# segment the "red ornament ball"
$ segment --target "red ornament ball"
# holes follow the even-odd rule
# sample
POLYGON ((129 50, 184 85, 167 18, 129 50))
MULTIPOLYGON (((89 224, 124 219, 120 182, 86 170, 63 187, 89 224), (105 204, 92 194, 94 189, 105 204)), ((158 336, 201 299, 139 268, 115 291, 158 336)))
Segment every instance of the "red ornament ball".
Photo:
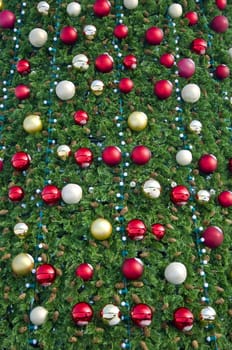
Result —
POLYGON ((172 188, 170 198, 171 196, 171 201, 178 206, 181 206, 186 205, 190 197, 190 194, 188 190, 185 186, 181 185, 178 185, 172 188))
POLYGON ((215 0, 216 6, 219 8, 217 9, 224 10, 226 8, 227 4, 227 0, 215 0))
POLYGON ((152 234, 156 237, 157 240, 161 240, 165 235, 166 231, 165 226, 159 223, 154 223, 153 225, 152 223, 151 230, 152 234))
POLYGON ((166 99, 171 96, 173 90, 173 86, 171 82, 168 80, 160 80, 156 82, 154 86, 154 94, 160 99, 166 99))
POLYGON ((126 93, 126 94, 132 91, 134 87, 134 85, 133 81, 129 78, 122 78, 119 82, 119 89, 122 93, 126 93))
POLYGON ((3 171, 4 163, 4 161, 1 157, 0 159, 0 171, 3 171))
POLYGON ((37 282, 41 285, 47 287, 45 286, 49 286, 55 281, 56 277, 56 271, 54 267, 50 264, 44 264, 37 267, 35 275, 36 279, 37 282))
POLYGON ((60 36, 61 41, 65 44, 68 45, 74 45, 78 38, 78 33, 76 29, 72 26, 65 26, 65 27, 61 29, 60 36))
POLYGON ((30 63, 27 59, 22 59, 18 61, 16 65, 16 69, 18 73, 22 75, 26 75, 30 73, 31 70, 30 63))
POLYGON ((99 71, 103 73, 107 73, 111 71, 112 71, 114 64, 113 58, 107 53, 105 53, 98 56, 95 61, 95 68, 99 71))
POLYGON ((21 84, 15 87, 15 89, 14 93, 15 93, 16 98, 18 98, 20 100, 28 99, 30 96, 30 88, 27 86, 23 84, 21 84))
POLYGON ((164 53, 160 58, 159 62, 161 62, 159 63, 167 68, 171 68, 173 66, 175 59, 175 58, 172 54, 168 53, 164 53))
POLYGON ((222 64, 217 66, 214 73, 216 78, 222 80, 228 77, 229 77, 230 73, 230 70, 228 66, 224 64, 222 64))
POLYGON ((209 226, 204 230, 202 234, 202 238, 204 238, 204 244, 208 247, 212 249, 214 249, 218 247, 223 243, 224 237, 223 232, 219 227, 215 226, 209 226))
POLYGON ((190 11, 186 13, 184 17, 188 19, 188 25, 191 26, 196 25, 198 22, 198 16, 197 12, 193 11, 190 11))
POLYGON ((11 186, 8 191, 8 197, 11 201, 16 202, 21 201, 24 197, 24 191, 22 187, 15 185, 16 186, 11 186))
POLYGON ((150 325, 152 321, 153 316, 153 312, 152 308, 148 305, 143 303, 139 303, 132 307, 131 311, 130 312, 131 319, 137 327, 146 327, 150 325))
POLYGON ((11 163, 14 169, 19 170, 17 171, 22 171, 26 170, 30 166, 31 160, 31 159, 30 155, 25 152, 24 152, 21 151, 14 154, 11 159, 11 163))
POLYGON ((191 50, 195 53, 199 55, 204 55, 206 53, 207 47, 207 41, 201 38, 197 38, 193 40, 191 44, 191 50))
POLYGON ((107 0, 96 0, 93 6, 93 10, 94 14, 98 17, 103 17, 108 16, 111 10, 111 5, 109 1, 107 0))
POLYGON ((164 35, 163 30, 157 27, 153 26, 154 27, 151 27, 146 30, 145 37, 146 42, 151 45, 159 45, 162 41, 164 37, 164 35))
POLYGON ((144 265, 142 261, 140 259, 136 258, 128 258, 126 259, 125 259, 122 265, 122 272, 125 278, 129 279, 130 280, 135 280, 139 279, 142 275, 144 271, 144 265))
POLYGON ((74 120, 76 124, 81 126, 86 125, 89 119, 89 117, 86 111, 82 110, 79 110, 75 112, 73 116, 74 120))
POLYGON ((74 322, 77 326, 84 326, 88 325, 89 321, 90 323, 93 317, 93 310, 90 304, 89 304, 85 302, 82 302, 75 304, 72 309, 71 314, 71 315, 74 322))
POLYGON ((219 16, 214 17, 210 24, 211 30, 212 28, 215 32, 220 33, 226 32, 229 26, 229 22, 227 17, 222 15, 217 15, 219 16))
POLYGON ((50 205, 54 205, 58 203, 61 198, 61 191, 54 185, 46 185, 43 189, 41 193, 42 200, 47 204, 50 205))
POLYGON ((137 59, 134 55, 130 54, 130 55, 125 56, 123 60, 123 64, 126 69, 132 69, 132 70, 136 68, 137 66, 137 59))
POLYGON ((178 69, 178 73, 180 77, 189 78, 195 73, 195 64, 193 60, 189 58, 184 58, 179 61, 178 61, 177 65, 178 69))
POLYGON ((93 266, 88 263, 81 263, 76 269, 75 273, 77 277, 81 278, 84 281, 88 281, 92 279, 94 272, 93 266))
POLYGON ((141 145, 137 145, 139 146, 135 146, 132 151, 130 157, 133 162, 134 163, 138 165, 144 165, 150 161, 152 154, 149 148, 145 146, 141 145))
POLYGON ((207 174, 214 173, 212 172, 216 171, 218 164, 217 159, 214 155, 210 154, 205 154, 201 156, 198 162, 198 167, 201 172, 207 174))
POLYGON ((82 168, 86 168, 88 167, 92 164, 93 160, 93 155, 92 151, 88 148, 80 148, 74 153, 74 157, 77 164, 82 168))
POLYGON ((220 205, 224 207, 228 207, 232 206, 232 192, 230 191, 225 191, 221 192, 218 196, 218 201, 220 205))
POLYGON ((146 226, 142 220, 138 219, 133 219, 129 221, 126 226, 126 232, 129 238, 133 240, 141 240, 143 239, 145 235, 147 230, 146 226))
POLYGON ((122 156, 120 148, 116 146, 106 146, 102 152, 102 158, 103 162, 107 165, 112 166, 118 165, 121 161, 122 160, 122 156))
POLYGON ((194 321, 194 317, 192 313, 188 308, 184 307, 179 307, 181 308, 176 309, 173 314, 173 323, 176 328, 182 331, 189 331, 192 329, 194 321))
POLYGON ((16 17, 14 13, 11 11, 6 9, 0 12, 0 28, 7 29, 13 29, 16 21, 16 17))
POLYGON ((118 24, 114 29, 113 33, 115 37, 119 39, 123 39, 127 37, 128 35, 128 27, 124 24, 118 24))

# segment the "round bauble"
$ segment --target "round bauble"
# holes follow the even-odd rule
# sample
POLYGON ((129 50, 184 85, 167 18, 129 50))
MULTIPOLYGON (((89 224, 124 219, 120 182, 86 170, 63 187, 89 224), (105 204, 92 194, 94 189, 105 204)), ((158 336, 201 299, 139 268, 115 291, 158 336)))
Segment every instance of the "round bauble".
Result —
POLYGON ((172 18, 177 18, 181 17, 183 12, 182 7, 181 5, 177 3, 175 3, 171 4, 168 8, 168 15, 172 18))
POLYGON ((123 59, 123 64, 126 69, 132 69, 132 70, 136 68, 137 66, 137 58, 133 55, 132 54, 125 56, 123 59))
POLYGON ((202 309, 201 308, 200 315, 200 320, 202 323, 206 325, 213 322, 215 320, 216 316, 216 311, 212 308, 213 307, 207 306, 202 309))
POLYGON ((71 183, 64 186, 61 191, 61 197, 63 201, 67 204, 75 204, 79 203, 82 198, 82 189, 79 185, 71 183))
POLYGON ((95 94, 93 95, 99 96, 103 93, 104 87, 104 83, 100 80, 94 80, 91 84, 91 91, 95 94))
POLYGON ((166 99, 171 96, 173 90, 173 86, 171 82, 168 80, 160 80, 156 82, 154 86, 154 94, 160 99, 166 99))
POLYGON ((188 25, 191 26, 196 25, 198 22, 198 16, 197 12, 193 11, 190 11, 186 13, 184 17, 187 18, 188 22, 188 25))
POLYGON ((119 82, 119 88, 120 92, 121 92, 126 94, 132 91, 134 87, 134 85, 133 81, 129 78, 122 78, 119 82))
POLYGON ((140 259, 136 258, 129 258, 125 259, 122 265, 122 273, 124 277, 130 280, 135 280, 139 279, 142 275, 144 271, 144 265, 142 261, 140 259))
POLYGON ((209 202, 210 200, 210 196, 211 196, 209 191, 205 190, 199 190, 196 195, 196 201, 197 199, 198 203, 203 204, 205 204, 209 202))
POLYGON ((177 152, 176 156, 176 160, 179 165, 184 166, 191 164, 192 160, 192 155, 191 151, 187 150, 183 149, 185 150, 181 150, 177 152))
POLYGON ((14 154, 11 159, 11 163, 14 169, 18 170, 19 171, 23 171, 29 168, 31 162, 31 158, 29 154, 21 151, 14 154))
POLYGON ((39 115, 30 115, 26 117, 23 122, 23 127, 26 132, 30 134, 33 134, 42 130, 43 126, 41 119, 39 115))
POLYGON ((97 30, 95 26, 93 25, 85 25, 83 29, 83 32, 86 38, 86 39, 91 40, 93 40, 96 35, 97 30))
POLYGON ((178 69, 178 73, 180 77, 189 78, 195 73, 195 64, 193 60, 189 58, 184 58, 179 61, 178 61, 177 65, 178 69))
POLYGON ((22 75, 26 75, 30 73, 31 70, 30 63, 27 59, 21 59, 17 62, 16 67, 16 69, 18 73, 22 75))
POLYGON ((56 277, 56 271, 54 267, 50 264, 43 264, 39 266, 36 269, 35 275, 36 279, 37 282, 44 287, 49 286, 55 281, 56 277))
POLYGON ((185 186, 181 185, 178 185, 172 188, 170 196, 171 200, 175 205, 180 206, 186 205, 188 203, 190 196, 190 194, 188 190, 185 186))
POLYGON ((230 76, 230 70, 228 66, 224 64, 220 64, 222 65, 218 65, 215 70, 214 74, 217 79, 221 80, 225 79, 230 76))
POLYGON ((98 56, 95 61, 95 68, 100 72, 104 73, 108 73, 108 72, 112 71, 114 64, 113 58, 107 53, 105 53, 98 56))
POLYGON ((181 96, 184 101, 188 103, 193 103, 197 102, 200 98, 201 92, 199 86, 195 84, 188 84, 184 86, 184 87, 181 91, 181 96))
POLYGON ((18 186, 14 185, 16 186, 11 186, 8 191, 8 198, 13 202, 17 202, 21 201, 24 197, 25 195, 24 191, 22 187, 18 186))
POLYGON ((204 55, 206 53, 207 47, 207 41, 201 38, 197 38, 193 40, 191 44, 191 50, 195 53, 199 55, 204 55))
POLYGON ((201 133, 202 129, 202 123, 198 120, 192 120, 189 125, 189 130, 199 135, 201 133))
POLYGON ((84 281, 88 281, 92 279, 94 274, 94 270, 92 265, 88 263, 82 263, 76 268, 75 275, 80 278, 84 281))
POLYGON ((123 3, 124 7, 130 10, 135 9, 138 5, 138 0, 123 0, 123 3))
POLYGON ((155 199, 159 197, 161 193, 161 186, 159 182, 153 179, 148 179, 150 180, 145 181, 142 187, 143 192, 147 198, 155 199))
POLYGON ((89 60, 87 56, 83 54, 79 54, 75 56, 74 56, 72 60, 72 63, 73 67, 80 71, 86 71, 89 67, 89 60))
POLYGON ((48 15, 49 10, 50 6, 46 1, 40 1, 37 5, 37 9, 39 13, 46 15, 48 15))
POLYGON ((112 232, 112 227, 111 223, 107 220, 103 218, 99 218, 95 220, 94 220, 91 225, 90 230, 93 237, 98 240, 105 240, 109 238, 111 236, 112 232))
POLYGON ((58 146, 57 150, 57 154, 60 159, 65 160, 71 155, 71 150, 69 146, 67 145, 62 145, 58 146))
POLYGON ((130 157, 133 162, 134 163, 138 165, 144 165, 147 163, 148 163, 152 156, 152 154, 149 148, 145 146, 141 145, 139 145, 134 147, 130 155, 130 157))
POLYGON ((157 240, 160 240, 165 236, 166 232, 165 226, 159 223, 155 223, 151 225, 151 231, 153 235, 154 235, 157 240))
POLYGON ((224 10, 226 8, 227 4, 227 0, 215 0, 216 6, 219 8, 217 9, 224 10))
POLYGON ((153 26, 153 27, 148 28, 145 33, 145 39, 148 44, 153 45, 159 45, 162 41, 164 37, 164 35, 163 30, 157 27, 153 26))
POLYGON ((192 313, 188 308, 184 307, 179 307, 181 308, 176 309, 173 314, 173 323, 176 328, 184 332, 190 331, 192 329, 194 321, 194 317, 192 313))
POLYGON ((5 9, 7 10, 2 10, 0 13, 0 28, 7 29, 13 29, 16 21, 16 17, 14 13, 12 11, 5 9))
POLYGON ((0 159, 0 172, 3 171, 4 165, 4 161, 1 157, 0 159))
POLYGON ((164 53, 160 58, 159 60, 160 64, 166 67, 167 68, 171 68, 173 65, 175 61, 175 59, 174 55, 173 55, 169 53, 164 53))
POLYGON ((29 232, 29 228, 28 225, 22 222, 18 223, 14 226, 13 232, 14 230, 14 233, 18 238, 23 239, 27 236, 29 232))
POLYGON ((179 262, 171 262, 165 269, 165 273, 164 271, 165 278, 167 281, 175 285, 183 284, 187 277, 187 271, 185 265, 179 262))
POLYGON ((226 32, 229 27, 229 22, 227 17, 222 15, 217 15, 219 16, 214 17, 211 22, 210 25, 211 29, 218 33, 222 33, 226 32))
POLYGON ((120 148, 116 146, 106 146, 102 152, 102 159, 104 163, 110 166, 114 166, 119 164, 121 162, 122 158, 122 154, 120 148))
POLYGON ((89 321, 90 323, 92 319, 94 314, 91 305, 85 302, 82 302, 75 304, 72 309, 71 314, 71 315, 74 322, 77 326, 85 326, 89 324, 89 321))
POLYGON ((89 119, 89 117, 86 111, 82 110, 79 110, 75 112, 73 116, 75 123, 76 124, 81 126, 86 125, 89 119))
POLYGON ((74 153, 74 157, 77 164, 82 168, 86 168, 90 166, 92 164, 93 160, 93 155, 92 151, 88 148, 82 147, 84 148, 80 148, 74 153))
POLYGON ((68 100, 73 98, 75 94, 75 86, 72 82, 67 80, 62 80, 64 81, 59 82, 56 87, 56 94, 58 98, 64 101, 68 100))
POLYGON ((223 207, 228 207, 232 206, 232 192, 230 191, 225 191, 221 192, 218 196, 218 200, 219 204, 223 207))
POLYGON ((144 237, 146 233, 147 229, 145 224, 142 220, 138 219, 133 219, 129 221, 126 226, 126 232, 128 237, 133 240, 142 240, 144 237))
POLYGON ((228 169, 231 173, 232 171, 232 159, 231 157, 228 161, 228 169))
POLYGON ((201 172, 206 174, 210 174, 216 171, 218 166, 218 162, 216 157, 212 154, 205 154, 201 156, 198 162, 198 167, 200 171, 201 172))
POLYGON ((34 261, 33 257, 29 254, 25 253, 21 253, 14 257, 14 258, 12 261, 12 269, 15 274, 19 276, 23 276, 27 275, 33 270, 34 266, 34 261))
POLYGON ((66 10, 67 14, 71 17, 76 17, 80 15, 81 11, 81 5, 77 2, 72 2, 67 5, 66 10))
POLYGON ((117 24, 115 28, 114 29, 113 33, 115 37, 119 39, 123 39, 127 37, 128 35, 128 27, 124 24, 117 24))
POLYGON ((103 17, 108 16, 111 10, 111 3, 107 0, 95 0, 95 2, 93 6, 93 10, 94 14, 98 17, 103 17))
POLYGON ((60 38, 63 43, 67 45, 71 45, 75 44, 78 38, 78 34, 76 28, 75 28, 72 26, 66 26, 62 28, 60 32, 60 38))
POLYGON ((146 128, 148 122, 148 118, 146 114, 143 112, 137 111, 133 111, 129 116, 127 122, 130 129, 134 131, 141 131, 146 128))
POLYGON ((136 326, 141 327, 146 327, 150 325, 152 321, 153 316, 153 312, 152 308, 148 305, 143 303, 139 303, 132 307, 131 311, 130 312, 131 319, 136 326))
POLYGON ((21 84, 17 86, 16 86, 14 91, 16 98, 18 98, 20 100, 24 100, 29 98, 30 96, 30 89, 27 85, 21 84))
POLYGON ((223 232, 219 227, 215 226, 209 226, 203 231, 202 236, 204 244, 208 247, 212 249, 214 249, 218 247, 223 243, 224 237, 223 232))
POLYGON ((44 202, 48 205, 54 205, 58 203, 60 201, 61 197, 61 192, 56 186, 52 185, 46 185, 43 189, 41 193, 41 197, 44 202))
POLYGON ((104 323, 110 326, 114 326, 121 322, 121 315, 120 310, 116 305, 110 304, 106 304, 100 312, 100 315, 104 323))
POLYGON ((39 326, 45 323, 47 319, 48 313, 47 309, 41 306, 37 306, 32 309, 30 313, 30 320, 32 324, 39 326))
POLYGON ((34 28, 34 29, 30 31, 29 36, 29 41, 34 47, 39 48, 40 48, 45 45, 46 41, 47 43, 48 36, 47 32, 44 29, 40 28, 34 28))

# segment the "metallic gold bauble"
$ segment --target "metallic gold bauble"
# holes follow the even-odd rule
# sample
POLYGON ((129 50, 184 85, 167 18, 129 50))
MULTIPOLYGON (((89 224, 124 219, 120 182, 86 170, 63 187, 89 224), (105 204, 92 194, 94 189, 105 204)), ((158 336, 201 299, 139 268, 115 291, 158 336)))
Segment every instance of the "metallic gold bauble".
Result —
POLYGON ((26 132, 30 134, 32 134, 41 131, 43 127, 42 122, 39 115, 30 115, 26 117, 23 122, 23 127, 26 132))
POLYGON ((14 227, 14 233, 17 237, 21 239, 26 237, 28 234, 29 229, 27 225, 25 223, 21 222, 19 223, 17 223, 14 227))
POLYGON ((111 223, 107 220, 103 218, 99 218, 92 222, 90 230, 93 237, 98 240, 103 240, 107 239, 111 236, 112 232, 112 227, 111 223))
POLYGON ((3 1, 4 0, 0 0, 0 10, 2 10, 4 6, 3 1))
POLYGON ((85 35, 88 40, 93 40, 96 34, 97 29, 96 28, 94 25, 85 25, 83 29, 83 31, 85 35))
POLYGON ((20 276, 24 276, 30 273, 34 267, 34 260, 32 256, 26 253, 20 253, 13 259, 12 264, 12 269, 14 273, 20 276))
POLYGON ((216 317, 216 312, 212 307, 208 306, 206 307, 204 307, 200 312, 200 319, 203 325, 206 325, 210 323, 214 322, 214 321, 216 317))
POLYGON ((71 150, 69 146, 67 145, 60 145, 57 149, 57 154, 60 159, 65 160, 70 156, 71 152, 71 150))
POLYGON ((104 89, 104 83, 100 80, 94 80, 91 84, 91 91, 97 96, 101 95, 104 89))
POLYGON ((147 124, 147 119, 148 121, 147 115, 143 112, 137 111, 133 111, 129 116, 128 120, 128 124, 131 130, 136 131, 140 131, 146 128, 147 124))

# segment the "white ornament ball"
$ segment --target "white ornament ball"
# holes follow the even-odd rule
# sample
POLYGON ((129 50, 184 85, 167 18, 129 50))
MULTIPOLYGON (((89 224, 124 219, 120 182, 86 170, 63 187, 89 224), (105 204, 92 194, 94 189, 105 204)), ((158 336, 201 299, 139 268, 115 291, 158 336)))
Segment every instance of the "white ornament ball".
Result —
POLYGON ((198 101, 200 97, 201 93, 199 86, 195 84, 187 84, 181 91, 181 96, 182 98, 185 102, 194 103, 198 101))
POLYGON ((189 165, 192 161, 192 153, 188 150, 181 150, 177 152, 176 156, 176 160, 178 164, 184 166, 189 165))
POLYGON ((128 10, 135 9, 138 5, 138 0, 123 0, 123 4, 125 8, 130 9, 128 10))
POLYGON ((49 10, 50 6, 46 1, 40 1, 37 5, 37 9, 39 13, 47 15, 49 10))
POLYGON ((169 6, 168 11, 169 16, 173 18, 177 18, 181 17, 183 12, 182 7, 181 5, 177 3, 174 3, 169 6))
POLYGON ((33 324, 38 326, 44 324, 46 321, 48 313, 47 309, 41 306, 36 306, 38 307, 33 308, 30 313, 30 320, 33 324))
POLYGON ((97 96, 101 95, 104 89, 104 83, 100 80, 94 80, 91 84, 91 91, 97 96))
POLYGON ((166 268, 164 274, 167 281, 175 285, 177 285, 181 284, 186 280, 187 276, 187 271, 185 265, 179 262, 171 262, 166 268))
POLYGON ((230 58, 232 58, 232 46, 228 51, 230 58))
POLYGON ((56 87, 56 93, 57 97, 61 99, 62 100, 68 100, 73 98, 75 94, 75 86, 72 82, 67 80, 62 80, 64 81, 59 82, 56 87))
POLYGON ((80 15, 81 11, 81 5, 77 2, 72 2, 68 4, 66 10, 69 16, 74 17, 76 17, 80 15))
POLYGON ((104 322, 110 326, 114 326, 121 322, 120 316, 120 312, 119 308, 115 305, 111 304, 108 304, 104 306, 101 312, 101 316, 102 316, 104 322))
POLYGON ((65 160, 70 156, 71 152, 71 150, 69 146, 67 145, 61 145, 59 146, 58 146, 57 150, 57 154, 60 159, 65 160))
POLYGON ((70 183, 70 184, 65 185, 62 189, 61 194, 62 200, 67 204, 75 204, 79 203, 82 198, 82 189, 79 185, 70 183))
POLYGON ((196 197, 199 202, 206 203, 210 201, 210 196, 211 196, 209 191, 205 190, 199 190, 197 193, 196 197))
POLYGON ((153 179, 150 179, 146 181, 145 182, 143 185, 143 191, 146 196, 150 198, 154 199, 159 197, 161 192, 161 186, 159 182, 153 179))
POLYGON ((190 130, 195 133, 198 134, 200 134, 202 130, 202 123, 198 120, 192 120, 189 125, 190 130))
POLYGON ((35 28, 31 30, 29 34, 29 42, 35 47, 39 48, 41 47, 47 42, 48 36, 47 32, 44 29, 40 28, 35 28))
POLYGON ((87 56, 83 54, 79 54, 75 56, 74 56, 72 60, 72 63, 73 67, 81 71, 86 71, 89 67, 89 60, 87 56))

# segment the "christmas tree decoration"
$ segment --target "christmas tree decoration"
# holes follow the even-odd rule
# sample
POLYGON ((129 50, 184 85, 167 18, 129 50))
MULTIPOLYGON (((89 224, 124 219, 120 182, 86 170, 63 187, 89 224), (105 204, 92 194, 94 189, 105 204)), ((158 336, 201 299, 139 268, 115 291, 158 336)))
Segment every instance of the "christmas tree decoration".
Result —
POLYGON ((228 161, 228 169, 231 173, 232 171, 232 159, 231 157, 228 161))
POLYGON ((92 151, 88 148, 82 147, 84 148, 79 148, 74 154, 74 158, 77 164, 80 168, 86 168, 90 166, 92 164, 93 160, 93 155, 92 151))
POLYGON ((16 16, 15 15, 12 11, 5 9, 0 12, 0 28, 7 29, 13 29, 15 25, 16 20, 16 16))
POLYGON ((97 30, 95 26, 93 25, 85 25, 83 29, 83 32, 86 38, 86 39, 91 40, 93 40, 95 38, 97 30))
POLYGON ((161 187, 160 183, 156 180, 152 179, 148 179, 150 180, 145 181, 142 187, 143 192, 147 198, 155 199, 159 197, 161 193, 161 187))
POLYGON ((43 325, 46 321, 48 316, 48 310, 42 306, 37 306, 32 309, 30 313, 30 319, 31 323, 37 326, 43 325))
POLYGON ((187 18, 189 26, 193 26, 197 24, 199 19, 198 20, 198 16, 197 12, 193 11, 190 11, 186 13, 184 17, 187 18))
POLYGON ((148 28, 145 33, 145 39, 148 44, 153 45, 158 45, 162 42, 164 38, 164 34, 162 29, 158 27, 153 26, 149 28, 148 28))
POLYGON ((16 69, 18 73, 22 75, 26 75, 30 73, 31 70, 30 63, 27 59, 21 59, 17 62, 16 67, 16 69))
POLYGON ((205 39, 201 38, 197 38, 193 40, 191 44, 191 48, 193 52, 199 55, 204 55, 206 53, 207 47, 207 41, 205 39))
POLYGON ((49 9, 50 9, 50 5, 45 1, 40 1, 37 5, 37 9, 39 13, 46 15, 48 15, 49 9))
POLYGON ((181 96, 184 101, 190 103, 194 103, 198 101, 200 99, 201 93, 199 86, 196 84, 186 84, 181 91, 181 96))
POLYGON ((192 153, 188 150, 181 150, 177 152, 176 156, 176 160, 179 165, 184 166, 191 164, 192 160, 192 153))
POLYGON ((200 312, 200 320, 205 326, 206 324, 206 326, 214 321, 216 317, 216 311, 211 306, 207 306, 203 308, 202 308, 200 312))
POLYGON ((98 218, 92 222, 90 229, 90 231, 93 237, 97 240, 105 240, 109 238, 111 236, 112 232, 112 227, 111 223, 107 220, 103 218, 98 218))
POLYGON ((130 157, 133 163, 137 164, 138 165, 144 165, 148 163, 152 156, 152 154, 149 148, 143 145, 137 145, 139 146, 135 146, 131 152, 130 157))
POLYGON ((35 275, 36 279, 37 282, 44 287, 51 286, 49 285, 53 284, 56 278, 56 271, 53 265, 49 264, 41 264, 43 265, 39 265, 36 269, 35 275))
POLYGON ((11 186, 8 191, 8 198, 13 202, 18 202, 22 200, 24 198, 25 194, 23 188, 20 186, 14 185, 16 186, 11 186))
POLYGON ((110 326, 114 326, 120 323, 121 319, 121 314, 120 310, 116 305, 112 304, 108 304, 103 307, 104 308, 100 311, 100 315, 104 323, 110 326))
POLYGON ((165 278, 167 281, 175 285, 178 285, 184 283, 187 277, 187 271, 185 265, 179 262, 172 262, 166 267, 164 272, 165 278))
POLYGON ((175 61, 175 57, 170 53, 164 53, 160 58, 159 63, 160 61, 160 65, 161 64, 167 68, 171 68, 173 65, 175 61))
POLYGON ((14 154, 11 159, 11 163, 14 169, 19 170, 17 171, 22 171, 27 170, 30 165, 31 161, 31 158, 29 154, 21 151, 14 154))
POLYGON ((218 196, 218 200, 219 204, 223 207, 228 207, 232 206, 232 192, 230 191, 225 191, 221 192, 218 196))
POLYGON ((109 15, 111 10, 111 3, 107 0, 95 0, 95 2, 93 6, 93 11, 95 15, 96 16, 101 18, 109 15))
POLYGON ((104 87, 104 83, 100 80, 94 80, 91 84, 91 91, 95 94, 93 95, 99 96, 103 93, 104 87))
POLYGON ((3 1, 4 0, 0 0, 0 10, 2 10, 4 6, 3 1))
POLYGON ((15 90, 15 94, 16 98, 18 98, 20 100, 24 100, 29 98, 30 96, 30 89, 27 85, 21 84, 17 86, 16 86, 15 90))
POLYGON ((126 232, 128 237, 133 240, 141 240, 143 239, 145 235, 147 230, 146 226, 143 221, 144 220, 137 219, 133 219, 129 221, 126 226, 126 232))
POLYGON ((162 239, 165 236, 166 232, 165 226, 159 223, 155 223, 151 225, 151 232, 155 237, 158 241, 162 239))
POLYGON ((119 164, 121 162, 122 158, 122 154, 120 148, 116 146, 108 146, 104 148, 102 152, 102 159, 105 164, 111 166, 115 166, 119 164))
POLYGON ((132 70, 136 69, 137 65, 137 60, 136 56, 135 56, 131 54, 130 55, 126 55, 123 59, 123 64, 126 69, 132 69, 132 70))
POLYGON ((67 204, 75 204, 79 203, 82 198, 82 189, 79 185, 75 184, 69 183, 62 188, 61 193, 61 197, 63 201, 67 204))
POLYGON ((210 200, 210 196, 211 198, 210 192, 206 190, 199 190, 196 195, 196 200, 197 198, 198 203, 203 204, 205 204, 209 202, 210 200))
POLYGON ((18 223, 14 226, 13 232, 14 230, 14 233, 18 238, 23 239, 27 236, 29 232, 29 228, 28 225, 22 222, 18 223))
POLYGON ((128 93, 132 91, 134 87, 134 85, 133 81, 129 78, 122 78, 119 82, 119 88, 120 92, 128 94, 126 93, 128 93))
POLYGON ((229 26, 229 22, 227 17, 223 15, 218 15, 213 18, 210 24, 210 27, 217 33, 222 33, 226 32, 229 26))
POLYGON ((183 10, 181 5, 176 3, 171 4, 168 8, 168 15, 173 18, 178 18, 182 16, 183 10))
POLYGON ((67 145, 62 145, 58 146, 57 150, 57 154, 60 159, 65 160, 71 155, 71 150, 69 146, 67 145))
POLYGON ((89 117, 86 111, 82 110, 79 110, 75 112, 73 116, 74 120, 74 121, 76 124, 81 126, 86 125, 89 119, 89 117))
POLYGON ((201 133, 202 129, 202 123, 198 120, 192 120, 189 125, 189 127, 190 131, 191 131, 199 135, 201 133))
POLYGON ((25 131, 29 134, 34 134, 42 130, 43 126, 42 121, 39 115, 32 114, 25 117, 25 118, 23 122, 23 127, 25 131))
POLYGON ((205 154, 201 156, 198 162, 198 167, 201 172, 206 174, 210 174, 216 171, 218 166, 218 162, 216 157, 212 154, 205 154))
POLYGON ((217 66, 214 73, 216 78, 222 80, 229 77, 230 74, 230 70, 228 66, 224 64, 222 64, 217 66))
POLYGON ((123 276, 129 280, 136 280, 140 278, 143 274, 144 270, 144 265, 141 259, 135 258, 129 258, 125 259, 121 267, 123 276))
POLYGON ((182 58, 182 59, 178 61, 177 65, 178 69, 178 73, 180 77, 189 78, 193 76, 195 72, 195 64, 193 60, 189 58, 182 58))
POLYGON ((146 114, 144 112, 138 111, 133 111, 129 116, 127 122, 130 129, 134 131, 141 131, 146 128, 148 122, 148 118, 146 114))
POLYGON ((92 279, 94 274, 94 270, 92 265, 88 263, 81 263, 76 269, 75 273, 77 277, 81 278, 84 281, 88 281, 92 279))
POLYGON ((80 15, 81 11, 81 5, 77 2, 71 2, 67 5, 66 9, 67 13, 70 17, 78 17, 80 15))
POLYGON ((31 30, 29 34, 29 41, 34 47, 39 48, 43 47, 46 43, 48 39, 48 35, 46 31, 44 29, 40 28, 35 28, 31 30))
POLYGON ((173 314, 173 325, 178 329, 184 332, 190 331, 192 329, 194 321, 194 317, 192 313, 188 308, 184 307, 180 307, 175 310, 173 314))
POLYGON ((130 312, 131 318, 135 325, 142 328, 149 326, 150 326, 153 318, 153 313, 152 308, 148 305, 143 303, 139 303, 139 304, 133 306, 130 312))
POLYGON ((99 72, 106 73, 110 72, 113 68, 114 63, 113 58, 107 53, 105 53, 98 56, 95 61, 95 67, 99 72))
POLYGON ((58 83, 55 90, 58 98, 63 101, 69 100, 73 98, 75 94, 75 86, 73 82, 67 80, 63 80, 58 83))
POLYGON ((214 249, 218 247, 223 243, 224 237, 223 232, 219 227, 215 226, 209 226, 203 231, 202 236, 204 244, 208 247, 212 249, 214 249))
POLYGON ((173 91, 173 87, 172 83, 168 80, 160 80, 156 82, 154 86, 154 94, 160 99, 166 99, 171 96, 171 95, 173 91))
POLYGON ((54 185, 47 185, 42 189, 41 196, 42 200, 48 205, 55 205, 60 201, 61 197, 61 191, 54 185))
POLYGON ((123 0, 123 4, 126 9, 133 10, 133 9, 137 8, 138 4, 138 0, 123 0))
POLYGON ((79 71, 83 72, 87 71, 87 70, 89 67, 89 60, 87 56, 83 54, 79 54, 75 56, 74 56, 72 60, 72 63, 73 67, 79 71))
POLYGON ((115 37, 119 39, 123 39, 127 37, 128 35, 128 27, 124 24, 117 24, 115 28, 114 29, 113 33, 115 37))
POLYGON ((173 187, 170 194, 171 201, 176 205, 178 206, 182 206, 187 204, 189 200, 190 196, 190 194, 186 186, 182 185, 178 185, 174 187, 173 187))
POLYGON ((226 8, 227 4, 227 0, 215 0, 216 6, 219 8, 217 9, 224 10, 226 8))
POLYGON ((72 26, 66 26, 62 28, 60 34, 60 38, 63 43, 67 45, 74 45, 76 42, 78 38, 78 34, 76 28, 75 28, 72 26))
POLYGON ((74 322, 77 326, 84 326, 88 325, 91 321, 93 317, 93 310, 90 304, 89 304, 85 302, 80 302, 76 304, 73 307, 71 312, 72 318, 74 322))
POLYGON ((34 260, 32 256, 30 254, 26 253, 21 253, 16 256, 13 259, 11 264, 13 272, 18 276, 23 276, 27 275, 31 272, 34 267, 34 260))

